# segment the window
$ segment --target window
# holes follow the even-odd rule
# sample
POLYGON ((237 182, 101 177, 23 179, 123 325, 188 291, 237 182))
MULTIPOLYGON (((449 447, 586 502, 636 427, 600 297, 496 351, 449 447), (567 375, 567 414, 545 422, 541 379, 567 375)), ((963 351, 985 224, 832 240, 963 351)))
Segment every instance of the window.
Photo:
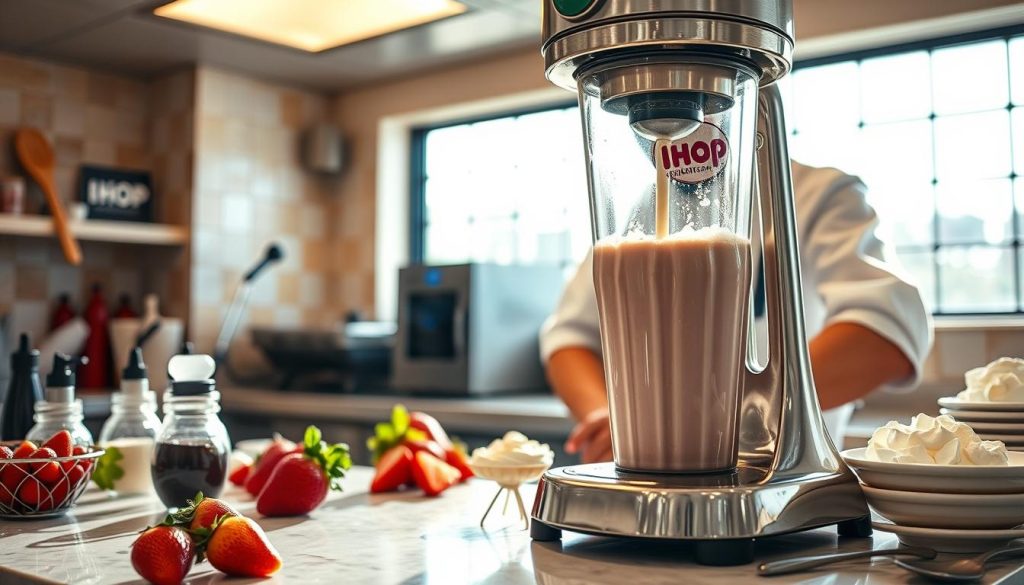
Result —
MULTIPOLYGON (((879 232, 920 287, 935 314, 1000 314, 1024 311, 1024 30, 1018 27, 797 63, 794 73, 782 81, 792 158, 816 166, 834 166, 861 177, 869 186, 869 200, 881 217, 879 232)), ((421 156, 413 156, 413 259, 435 264, 474 261, 559 263, 569 274, 591 244, 579 115, 575 105, 423 130, 414 139, 421 156)))

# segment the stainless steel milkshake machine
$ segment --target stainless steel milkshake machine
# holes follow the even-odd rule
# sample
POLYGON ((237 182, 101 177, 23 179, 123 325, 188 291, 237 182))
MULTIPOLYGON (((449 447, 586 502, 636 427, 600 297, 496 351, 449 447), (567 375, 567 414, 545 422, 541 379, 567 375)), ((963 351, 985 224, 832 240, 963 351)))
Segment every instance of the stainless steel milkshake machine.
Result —
MULTIPOLYGON (((730 220, 739 232, 760 221, 767 309, 769 356, 758 365, 747 349, 735 405, 734 469, 685 473, 622 466, 623 445, 612 441, 617 462, 554 468, 541 478, 532 512, 531 535, 537 541, 559 540, 563 530, 596 535, 694 541, 695 560, 704 564, 740 564, 752 560, 754 539, 837 524, 840 535, 867 536, 871 533, 869 513, 855 477, 839 457, 824 427, 810 368, 805 332, 790 167, 780 94, 774 83, 790 70, 793 39, 792 0, 544 0, 542 51, 549 81, 578 93, 582 113, 595 241, 628 230, 654 230, 631 219, 630 205, 617 205, 608 193, 647 188, 654 194, 651 177, 670 177, 672 197, 670 225, 657 229, 672 231, 710 209, 741 218, 730 220), (716 189, 732 201, 726 209, 707 204, 705 194, 716 189), (649 172, 639 177, 622 161, 638 155, 649 172), (759 201, 760 220, 751 203, 753 196, 759 201)), ((644 425, 645 421, 623 419, 634 411, 616 413, 613 407, 612 424, 644 425)), ((696 424, 702 412, 678 412, 678 425, 696 424)))

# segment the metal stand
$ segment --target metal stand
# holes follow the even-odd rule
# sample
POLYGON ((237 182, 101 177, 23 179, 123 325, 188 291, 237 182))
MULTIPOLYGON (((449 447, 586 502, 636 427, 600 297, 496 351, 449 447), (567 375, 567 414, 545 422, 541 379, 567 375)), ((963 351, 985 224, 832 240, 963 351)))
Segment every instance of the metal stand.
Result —
POLYGON ((513 495, 516 502, 520 518, 523 522, 523 530, 530 528, 530 521, 529 516, 526 512, 524 502, 517 486, 505 485, 500 485, 499 489, 492 500, 480 521, 481 528, 483 528, 486 520, 493 508, 498 498, 504 493, 506 497, 503 509, 503 514, 507 512, 510 495, 513 495))

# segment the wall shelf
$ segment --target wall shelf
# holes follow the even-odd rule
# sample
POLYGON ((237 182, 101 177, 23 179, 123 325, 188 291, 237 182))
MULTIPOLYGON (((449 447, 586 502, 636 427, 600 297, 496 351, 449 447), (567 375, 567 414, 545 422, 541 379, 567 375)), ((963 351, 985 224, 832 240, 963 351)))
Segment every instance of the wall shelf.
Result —
MULTIPOLYGON (((71 220, 69 224, 75 237, 82 241, 106 242, 166 246, 182 246, 188 242, 189 234, 187 227, 166 224, 96 220, 71 220)), ((23 216, 0 214, 0 235, 31 237, 54 237, 54 228, 50 216, 23 216)))

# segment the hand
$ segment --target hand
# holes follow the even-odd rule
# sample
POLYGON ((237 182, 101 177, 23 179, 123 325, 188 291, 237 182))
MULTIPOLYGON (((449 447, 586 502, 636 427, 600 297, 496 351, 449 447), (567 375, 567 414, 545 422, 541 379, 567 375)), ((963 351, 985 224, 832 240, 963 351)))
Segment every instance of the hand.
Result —
POLYGON ((592 411, 578 423, 571 433, 565 445, 566 452, 570 454, 579 453, 582 463, 591 463, 609 461, 613 460, 608 407, 603 407, 592 411))

